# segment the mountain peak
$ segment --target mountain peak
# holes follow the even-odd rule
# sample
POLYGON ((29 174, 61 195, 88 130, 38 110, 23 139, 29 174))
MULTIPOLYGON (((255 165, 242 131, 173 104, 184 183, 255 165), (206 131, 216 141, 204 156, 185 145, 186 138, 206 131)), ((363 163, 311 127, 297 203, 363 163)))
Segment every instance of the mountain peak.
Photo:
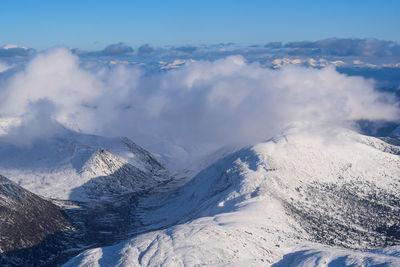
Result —
POLYGON ((20 146, 0 141, 0 171, 12 179, 31 191, 44 196, 53 198, 79 200, 84 201, 93 200, 94 195, 98 197, 109 197, 118 193, 113 186, 112 195, 106 195, 110 192, 106 188, 110 183, 116 186, 122 183, 121 193, 134 192, 149 188, 168 178, 165 168, 148 152, 127 138, 109 138, 93 135, 74 132, 70 130, 60 128, 60 131, 51 138, 35 140, 30 146, 20 146), (90 193, 89 187, 97 188, 95 194, 90 193), (101 185, 100 181, 104 181, 107 176, 109 182, 101 185))

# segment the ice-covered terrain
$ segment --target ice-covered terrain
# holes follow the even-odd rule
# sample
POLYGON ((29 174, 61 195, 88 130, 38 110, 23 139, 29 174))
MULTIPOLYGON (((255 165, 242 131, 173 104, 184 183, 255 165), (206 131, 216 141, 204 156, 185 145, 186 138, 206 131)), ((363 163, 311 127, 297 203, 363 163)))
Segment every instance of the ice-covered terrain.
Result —
POLYGON ((368 250, 398 245, 400 238, 400 156, 400 148, 376 138, 364 136, 351 131, 327 126, 324 131, 316 129, 292 129, 277 137, 238 151, 219 160, 202 171, 185 185, 171 192, 158 189, 139 199, 136 214, 141 223, 136 237, 113 246, 87 250, 69 261, 65 266, 193 266, 198 265, 221 266, 287 266, 293 264, 306 266, 347 265, 375 265, 381 263, 394 266, 399 264, 399 251, 397 247, 364 252, 368 250))
POLYGON ((37 139, 29 144, 16 144, 0 139, 0 173, 6 176, 23 187, 37 194, 51 198, 77 200, 84 201, 110 197, 151 188, 167 179, 164 167, 150 153, 143 149, 127 138, 109 138, 79 133, 68 130, 61 127, 58 133, 50 138, 37 139))

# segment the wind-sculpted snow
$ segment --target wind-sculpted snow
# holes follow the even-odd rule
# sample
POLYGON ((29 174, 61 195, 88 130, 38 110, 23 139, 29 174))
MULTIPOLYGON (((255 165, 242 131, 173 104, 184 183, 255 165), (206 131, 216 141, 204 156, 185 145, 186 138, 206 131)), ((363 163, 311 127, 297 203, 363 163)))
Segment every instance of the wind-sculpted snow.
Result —
POLYGON ((267 266, 278 262, 298 264, 290 260, 299 255, 299 264, 314 266, 326 262, 350 264, 363 262, 367 266, 383 262, 394 266, 399 262, 396 255, 381 256, 378 252, 363 253, 347 249, 364 250, 399 244, 400 168, 399 148, 372 137, 362 136, 350 131, 334 128, 321 132, 314 130, 290 130, 278 137, 234 153, 218 161, 201 172, 188 183, 176 191, 153 195, 139 201, 138 213, 143 225, 137 232, 149 232, 114 246, 89 250, 70 260, 66 266, 164 266, 190 266, 203 264, 213 266, 267 266), (333 245, 336 250, 332 250, 327 245, 333 245))
POLYGON ((165 169, 151 154, 138 146, 127 138, 109 138, 77 133, 63 129, 50 139, 38 139, 29 146, 20 146, 2 142, 0 148, 0 171, 25 188, 35 193, 48 197, 61 199, 84 200, 105 198, 150 188, 166 179, 165 169))

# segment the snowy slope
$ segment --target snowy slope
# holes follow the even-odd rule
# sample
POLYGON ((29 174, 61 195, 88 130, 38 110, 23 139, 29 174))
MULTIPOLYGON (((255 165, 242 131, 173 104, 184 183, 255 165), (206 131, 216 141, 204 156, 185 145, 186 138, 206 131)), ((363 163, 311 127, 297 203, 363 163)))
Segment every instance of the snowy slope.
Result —
POLYGON ((127 138, 108 138, 78 133, 65 129, 49 139, 37 139, 32 144, 26 145, 12 144, 6 140, 0 143, 0 172, 30 191, 48 197, 61 199, 84 200, 101 198, 150 188, 165 180, 167 176, 164 167, 148 152, 138 146, 127 138))
MULTIPOLYGON (((172 193, 156 194, 142 200, 140 214, 143 226, 139 231, 147 232, 127 241, 110 247, 91 249, 70 260, 65 266, 192 266, 196 264, 204 264, 212 266, 267 266, 280 261, 284 256, 293 253, 301 247, 308 250, 315 249, 326 259, 333 259, 321 248, 321 244, 345 248, 335 255, 356 255, 352 249, 363 250, 398 244, 400 237, 398 222, 400 218, 400 148, 371 137, 367 137, 344 129, 328 129, 324 131, 299 129, 288 131, 283 135, 232 154, 218 161, 198 174, 189 183, 172 193)), ((390 256, 391 263, 399 261, 390 256)), ((371 257, 366 254, 361 257, 371 257)))
POLYGON ((363 252, 361 251, 354 251, 324 246, 313 245, 314 248, 300 247, 298 251, 285 255, 283 259, 273 265, 273 267, 301 266, 305 267, 312 266, 327 266, 331 267, 354 266, 400 266, 400 247, 397 246, 363 252))
POLYGON ((43 199, 36 195, 29 192, 3 176, 0 175, 0 253, 6 251, 24 248, 32 246, 40 242, 47 236, 59 231, 63 231, 72 230, 72 228, 62 214, 60 209, 49 201, 43 199))

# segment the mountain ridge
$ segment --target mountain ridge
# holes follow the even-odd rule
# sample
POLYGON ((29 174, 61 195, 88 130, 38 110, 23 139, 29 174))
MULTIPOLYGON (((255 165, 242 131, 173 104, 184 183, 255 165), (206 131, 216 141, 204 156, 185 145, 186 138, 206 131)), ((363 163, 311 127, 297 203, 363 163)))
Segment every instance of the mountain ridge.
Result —
POLYGON ((57 232, 68 231, 73 231, 72 227, 62 213, 61 209, 55 205, 50 201, 44 199, 24 189, 0 174, 0 253, 8 251, 30 247, 42 241, 44 238, 57 232))
POLYGON ((400 160, 397 147, 376 138, 364 136, 347 130, 333 129, 316 134, 299 129, 290 131, 279 137, 236 152, 218 161, 201 172, 185 185, 171 193, 145 198, 139 203, 140 216, 143 226, 148 232, 114 246, 89 250, 70 260, 65 266, 74 266, 80 264, 98 264, 104 259, 115 265, 193 265, 198 264, 248 266, 259 266, 272 265, 301 246, 305 249, 322 249, 322 244, 332 247, 342 247, 348 255, 355 255, 352 250, 365 250, 399 244, 400 237, 393 222, 399 221, 400 160))
MULTIPOLYGON (((37 139, 27 146, 13 145, 6 141, 0 142, 0 172, 30 191, 46 197, 84 201, 96 200, 92 197, 111 197, 116 194, 106 189, 108 184, 104 184, 104 196, 100 194, 101 190, 92 195, 87 185, 93 184, 94 188, 102 189, 102 183, 96 183, 96 180, 103 180, 108 176, 109 184, 121 184, 120 191, 125 192, 133 192, 154 186, 168 179, 168 172, 151 154, 126 137, 116 138, 109 138, 86 134, 77 133, 63 128, 61 132, 46 140, 37 139), (124 177, 117 177, 122 173, 124 177)), ((115 185, 113 191, 118 190, 115 185)))

